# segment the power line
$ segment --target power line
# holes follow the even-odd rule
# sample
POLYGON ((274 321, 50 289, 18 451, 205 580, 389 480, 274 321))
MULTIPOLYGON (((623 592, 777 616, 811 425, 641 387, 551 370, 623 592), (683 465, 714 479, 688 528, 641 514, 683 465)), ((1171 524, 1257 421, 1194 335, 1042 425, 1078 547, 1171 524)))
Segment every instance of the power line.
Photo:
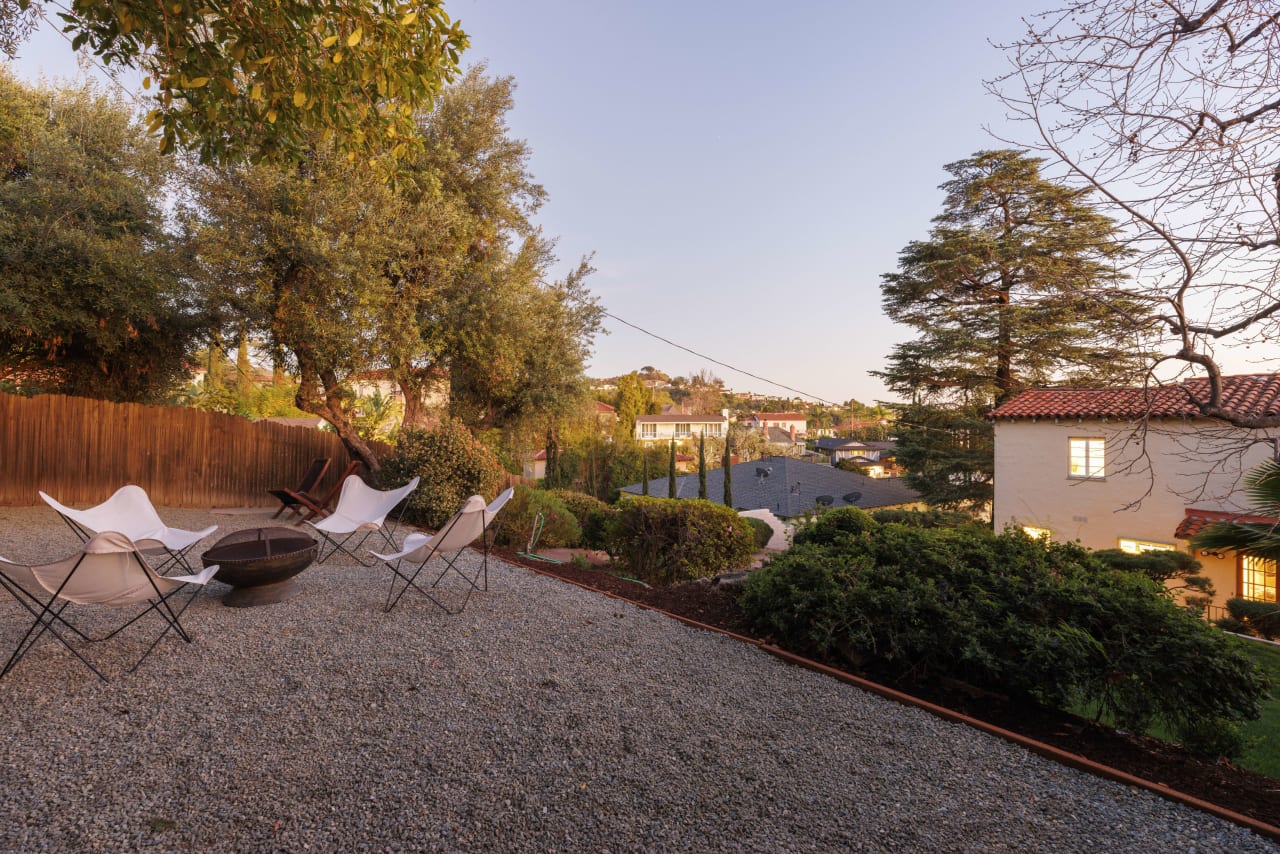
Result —
POLYGON ((604 315, 655 339, 732 371, 761 381, 773 386, 793 392, 802 397, 809 398, 828 405, 839 407, 844 405, 821 397, 780 383, 703 354, 623 319, 607 311, 603 311, 604 315))

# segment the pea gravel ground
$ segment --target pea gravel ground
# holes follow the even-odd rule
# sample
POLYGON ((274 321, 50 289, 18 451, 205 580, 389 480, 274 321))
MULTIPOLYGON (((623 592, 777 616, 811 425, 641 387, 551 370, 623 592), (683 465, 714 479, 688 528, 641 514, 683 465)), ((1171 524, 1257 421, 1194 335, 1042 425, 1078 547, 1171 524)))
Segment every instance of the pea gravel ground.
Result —
MULTIPOLYGON (((41 642, 0 685, 5 720, 0 797, 0 849, 7 851, 340 851, 492 850, 589 851, 1275 851, 1271 842, 1197 811, 1054 764, 1005 742, 786 664, 745 645, 506 564, 491 562, 490 592, 476 596, 462 616, 447 616, 416 595, 387 615, 380 610, 389 576, 384 569, 327 564, 304 571, 297 598, 271 606, 233 610, 218 600, 227 587, 212 582, 183 619, 195 642, 167 638, 135 674, 123 672, 153 636, 151 626, 87 650, 115 678, 104 685, 51 639, 41 642)), ((33 563, 63 555, 77 542, 50 510, 0 507, 0 556, 33 563)), ((162 509, 167 524, 192 529, 217 521, 219 532, 268 524, 266 512, 229 514, 162 509)), ((0 644, 10 648, 25 627, 21 608, 0 601, 0 644)))

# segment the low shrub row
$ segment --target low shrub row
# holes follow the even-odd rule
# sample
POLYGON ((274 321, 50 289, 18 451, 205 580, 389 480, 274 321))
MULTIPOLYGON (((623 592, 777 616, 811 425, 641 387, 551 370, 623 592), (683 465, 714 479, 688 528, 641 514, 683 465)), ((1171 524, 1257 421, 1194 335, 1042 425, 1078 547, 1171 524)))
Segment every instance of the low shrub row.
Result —
POLYGON ((933 528, 899 523, 882 524, 859 510, 844 507, 827 513, 797 532, 792 548, 749 577, 740 602, 751 619, 784 646, 802 652, 834 657, 884 678, 913 681, 958 680, 1026 702, 1061 709, 1088 707, 1124 728, 1140 731, 1159 721, 1191 749, 1206 753, 1234 755, 1242 748, 1235 722, 1256 717, 1267 687, 1262 676, 1229 637, 1177 605, 1159 583, 1138 573, 1113 570, 1081 546, 1034 540, 1014 529, 998 534, 979 527, 933 528))
POLYGON ((608 549, 615 564, 632 576, 648 583, 662 585, 679 583, 747 566, 756 550, 756 534, 749 523, 730 508, 704 500, 690 499, 665 499, 635 496, 626 496, 608 523, 608 549))

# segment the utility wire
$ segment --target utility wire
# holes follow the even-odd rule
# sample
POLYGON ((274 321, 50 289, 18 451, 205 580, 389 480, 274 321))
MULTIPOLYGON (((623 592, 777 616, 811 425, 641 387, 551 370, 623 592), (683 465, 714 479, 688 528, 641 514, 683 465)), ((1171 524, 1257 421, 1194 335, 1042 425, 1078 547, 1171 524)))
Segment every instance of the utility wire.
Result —
POLYGON ((740 374, 759 380, 773 386, 793 392, 802 397, 809 398, 831 406, 840 407, 844 404, 828 400, 819 396, 777 382, 698 352, 623 319, 607 311, 602 311, 605 316, 676 348, 740 374))

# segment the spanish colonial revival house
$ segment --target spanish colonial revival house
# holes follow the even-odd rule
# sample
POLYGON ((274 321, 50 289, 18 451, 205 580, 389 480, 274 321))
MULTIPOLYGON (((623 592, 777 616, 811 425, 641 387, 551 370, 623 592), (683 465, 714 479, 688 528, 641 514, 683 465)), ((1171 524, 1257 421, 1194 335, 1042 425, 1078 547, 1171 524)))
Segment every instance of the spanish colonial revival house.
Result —
MULTIPOLYGON (((1093 549, 1119 548, 1133 552, 1151 549, 1189 549, 1188 540, 1204 526, 1220 519, 1242 518, 1250 507, 1241 482, 1248 471, 1274 455, 1277 431, 1239 429, 1201 415, 1192 400, 1208 400, 1208 380, 1194 379, 1175 385, 1151 388, 1039 389, 1026 391, 992 411, 995 437, 995 485, 993 515, 996 528, 1018 524, 1030 533, 1063 541, 1077 540, 1093 549)), ((1216 589, 1215 606, 1232 597, 1276 601, 1275 561, 1195 551, 1216 589)), ((1224 377, 1224 405, 1245 415, 1280 415, 1280 375, 1224 377)))
POLYGON ((728 433, 728 410, 723 410, 719 415, 704 415, 680 413, 666 413, 655 415, 644 415, 636 418, 635 427, 635 438, 644 443, 668 443, 673 440, 680 444, 704 435, 710 438, 723 438, 728 433))
MULTIPOLYGON (((781 519, 789 519, 819 507, 857 507, 863 509, 898 508, 923 508, 919 495, 898 478, 878 479, 782 455, 732 465, 732 489, 735 510, 768 510, 781 519)), ((723 504, 724 469, 718 468, 707 471, 707 500, 723 504)), ((676 478, 678 498, 698 498, 698 476, 693 474, 676 478)), ((662 477, 649 481, 649 495, 660 497, 669 496, 667 479, 662 477)), ((623 493, 642 494, 642 484, 633 484, 623 488, 623 493)))
POLYGON ((805 414, 790 412, 783 412, 779 413, 754 413, 742 421, 743 425, 755 430, 767 431, 771 428, 777 428, 787 433, 793 433, 797 436, 805 437, 807 430, 807 420, 805 414))

